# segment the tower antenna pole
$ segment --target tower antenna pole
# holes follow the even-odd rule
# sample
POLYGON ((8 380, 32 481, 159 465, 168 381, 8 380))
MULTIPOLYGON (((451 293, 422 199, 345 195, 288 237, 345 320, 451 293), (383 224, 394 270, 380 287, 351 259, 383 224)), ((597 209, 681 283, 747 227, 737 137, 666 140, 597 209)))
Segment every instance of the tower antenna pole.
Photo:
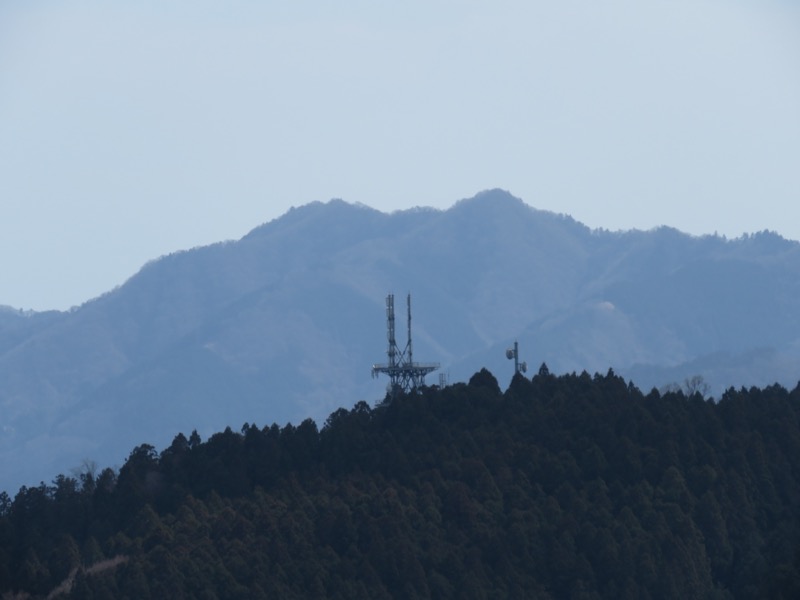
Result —
POLYGON ((519 373, 519 359, 518 346, 518 342, 516 339, 514 342, 514 361, 515 373, 519 373))
POLYGON ((387 350, 389 367, 394 368, 396 365, 396 356, 397 350, 395 336, 394 295, 393 294, 389 294, 386 299, 387 327, 388 351, 387 350))
POLYGON ((412 364, 413 363, 412 348, 411 325, 411 297, 410 292, 407 297, 407 340, 408 338, 407 347, 407 363, 412 364))

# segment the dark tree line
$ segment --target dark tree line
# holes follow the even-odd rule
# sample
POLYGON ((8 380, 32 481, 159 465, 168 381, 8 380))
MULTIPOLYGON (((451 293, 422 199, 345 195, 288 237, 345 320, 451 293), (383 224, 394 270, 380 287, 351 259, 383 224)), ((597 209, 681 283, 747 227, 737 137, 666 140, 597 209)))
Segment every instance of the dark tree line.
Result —
POLYGON ((800 388, 729 389, 717 403, 680 391, 643 393, 614 374, 553 376, 544 366, 531 380, 518 375, 503 394, 492 374, 481 370, 468 383, 428 389, 371 407, 364 402, 333 412, 320 430, 312 420, 283 427, 245 424, 238 433, 228 429, 206 440, 181 434, 162 452, 145 444, 134 449, 120 471, 88 469, 77 477, 58 476, 51 485, 20 489, 14 498, 0 494, 0 593, 17 592, 43 598, 63 582, 64 598, 415 598, 800 598, 800 388))

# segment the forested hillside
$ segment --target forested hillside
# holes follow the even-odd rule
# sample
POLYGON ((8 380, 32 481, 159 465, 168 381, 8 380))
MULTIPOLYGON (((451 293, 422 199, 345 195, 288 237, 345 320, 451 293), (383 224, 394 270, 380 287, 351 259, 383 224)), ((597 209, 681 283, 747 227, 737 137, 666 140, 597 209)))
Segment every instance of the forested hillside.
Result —
POLYGON ((372 407, 363 402, 334 412, 319 431, 313 420, 283 427, 245 424, 238 433, 228 429, 207 439, 179 434, 163 452, 145 444, 134 449, 120 471, 85 469, 81 474, 0 498, 0 593, 21 592, 17 597, 110 598, 609 598, 800 598, 800 388, 731 389, 716 403, 678 392, 644 394, 615 374, 553 376, 544 367, 530 380, 518 375, 504 394, 488 370, 475 374, 469 383, 433 388, 372 407))

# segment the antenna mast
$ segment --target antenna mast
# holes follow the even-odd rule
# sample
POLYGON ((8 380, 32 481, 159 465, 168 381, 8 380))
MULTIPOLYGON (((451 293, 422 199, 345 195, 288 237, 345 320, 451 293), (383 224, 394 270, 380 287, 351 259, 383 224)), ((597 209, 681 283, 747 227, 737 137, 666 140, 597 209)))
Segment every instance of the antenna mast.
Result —
POLYGON ((506 350, 506 356, 509 360, 514 359, 514 364, 515 374, 520 373, 525 373, 527 370, 527 362, 519 362, 519 350, 518 343, 515 339, 514 345, 506 350))
POLYGON ((407 344, 401 351, 396 342, 395 333, 394 295, 390 293, 386 299, 387 331, 388 347, 387 351, 388 363, 382 364, 374 364, 372 368, 372 375, 375 379, 381 374, 386 374, 391 379, 386 389, 393 398, 400 392, 409 393, 424 385, 424 377, 440 367, 438 363, 417 363, 413 361, 413 350, 411 332, 411 295, 407 295, 407 344))

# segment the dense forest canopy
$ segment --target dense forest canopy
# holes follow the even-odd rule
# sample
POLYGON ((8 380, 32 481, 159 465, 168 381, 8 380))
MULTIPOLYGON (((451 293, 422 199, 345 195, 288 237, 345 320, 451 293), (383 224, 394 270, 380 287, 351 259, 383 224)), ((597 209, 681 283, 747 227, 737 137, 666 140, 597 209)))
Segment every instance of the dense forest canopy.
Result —
POLYGON ((504 393, 488 370, 475 374, 469 383, 430 388, 370 407, 366 402, 332 413, 320 430, 312 420, 282 427, 245 424, 239 433, 228 429, 207 439, 180 434, 161 452, 148 445, 137 446, 119 471, 86 468, 81 474, 0 496, 0 592, 12 597, 117 598, 414 598, 800 598, 800 388, 729 389, 717 403, 679 391, 644 393, 615 374, 552 376, 544 366, 529 380, 518 374, 504 393))

